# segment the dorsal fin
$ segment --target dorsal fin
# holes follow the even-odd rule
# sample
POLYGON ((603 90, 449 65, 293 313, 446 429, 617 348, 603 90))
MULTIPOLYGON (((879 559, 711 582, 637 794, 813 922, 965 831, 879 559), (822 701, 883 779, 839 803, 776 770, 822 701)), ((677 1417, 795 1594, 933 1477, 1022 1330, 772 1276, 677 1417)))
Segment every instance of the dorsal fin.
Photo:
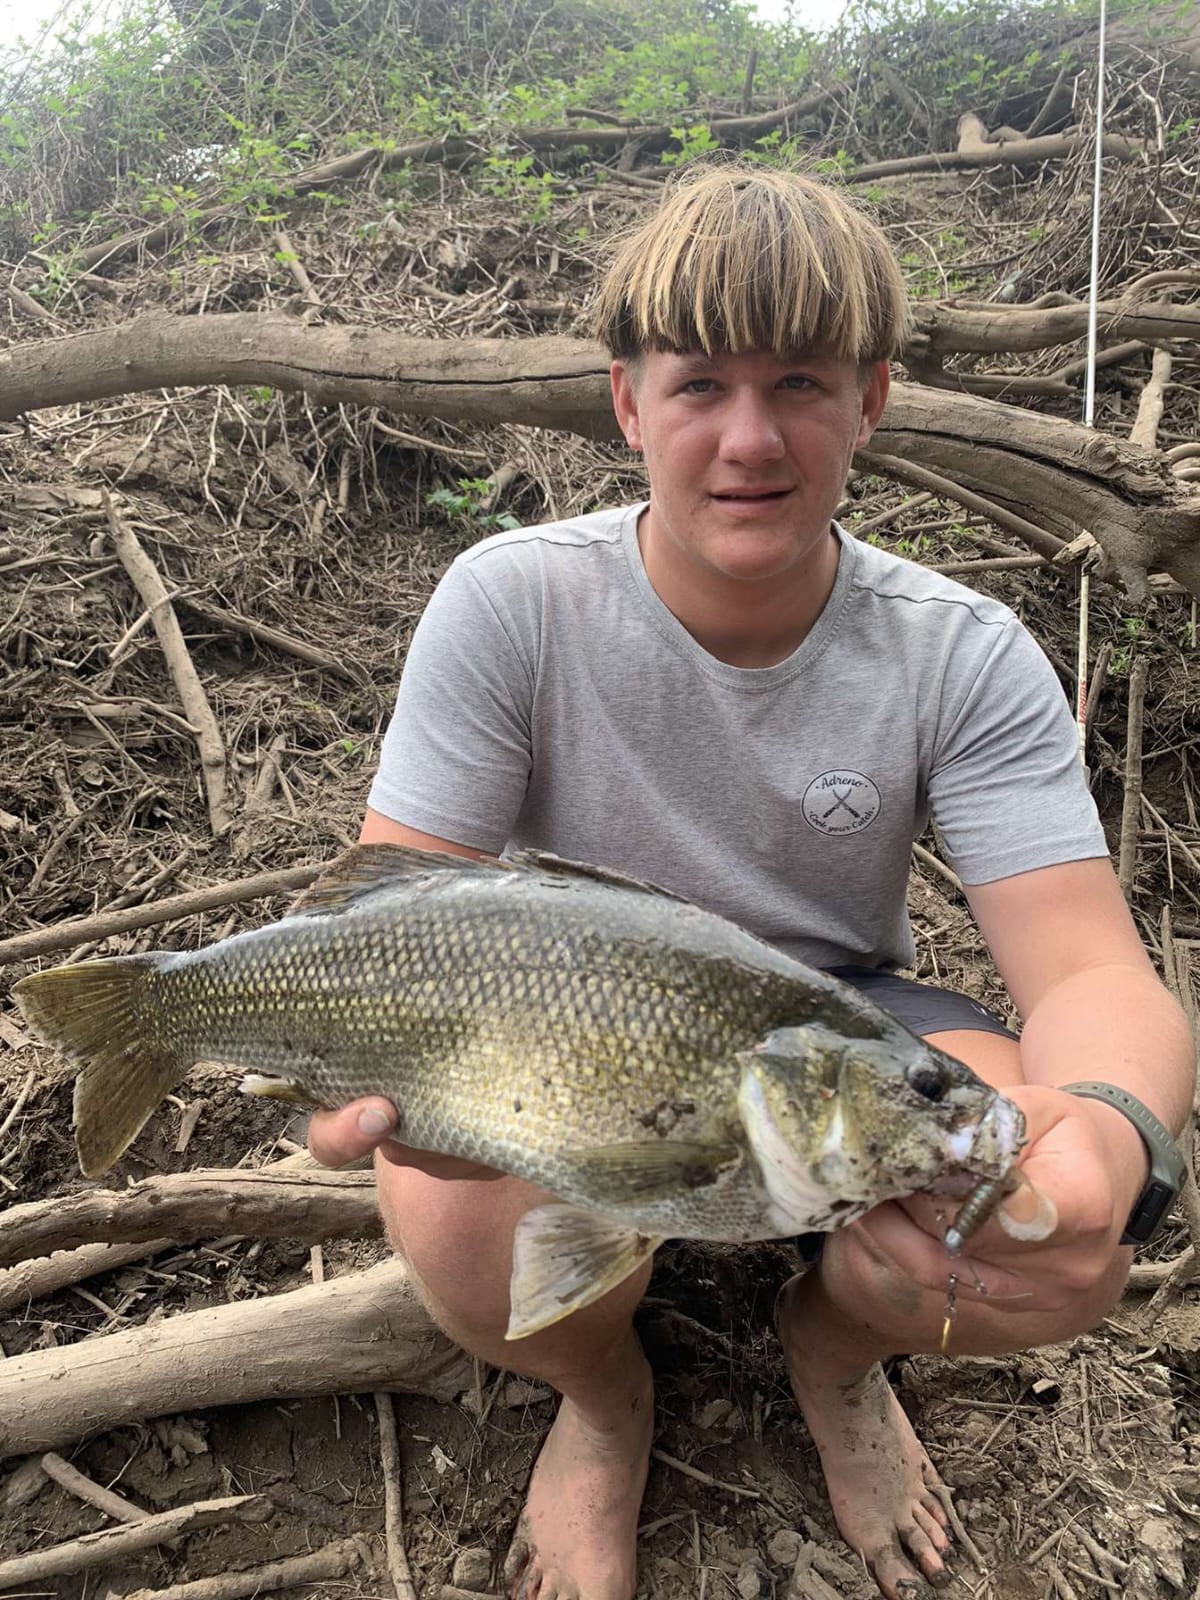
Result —
POLYGON ((413 884, 442 873, 488 875, 498 872, 530 872, 562 880, 564 888, 573 883, 589 882, 686 903, 683 897, 639 879, 541 851, 522 851, 507 859, 465 857, 445 852, 434 852, 394 843, 379 842, 354 846, 335 859, 314 883, 297 898, 286 914, 291 916, 336 914, 346 910, 371 894, 406 883, 413 884))
POLYGON ((516 853, 500 864, 519 868, 530 867, 565 880, 582 880, 652 895, 686 904, 690 903, 685 897, 647 881, 619 873, 610 869, 570 860, 548 852, 528 850, 516 853))
POLYGON ((288 910, 288 916, 338 913, 379 890, 430 878, 434 874, 450 871, 482 874, 506 870, 506 864, 494 860, 460 856, 447 852, 433 852, 395 843, 377 842, 353 846, 335 859, 312 885, 300 895, 288 910))

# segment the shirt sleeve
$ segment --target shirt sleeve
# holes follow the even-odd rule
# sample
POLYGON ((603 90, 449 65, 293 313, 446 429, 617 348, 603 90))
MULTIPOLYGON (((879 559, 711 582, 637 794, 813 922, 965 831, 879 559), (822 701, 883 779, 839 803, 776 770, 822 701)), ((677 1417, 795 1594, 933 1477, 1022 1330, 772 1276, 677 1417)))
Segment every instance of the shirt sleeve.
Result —
POLYGON ((379 768, 367 799, 371 808, 407 826, 491 853, 499 853, 509 839, 525 795, 531 766, 531 713, 536 652, 521 636, 510 607, 485 589, 468 564, 459 559, 446 573, 417 624, 406 658, 394 712, 384 739, 379 768))
POLYGON ((1053 667, 1029 634, 1014 617, 1002 629, 978 673, 940 731, 929 780, 929 804, 948 856, 965 884, 980 884, 1050 865, 1108 855, 1107 844, 1080 758, 1076 724, 1053 667))

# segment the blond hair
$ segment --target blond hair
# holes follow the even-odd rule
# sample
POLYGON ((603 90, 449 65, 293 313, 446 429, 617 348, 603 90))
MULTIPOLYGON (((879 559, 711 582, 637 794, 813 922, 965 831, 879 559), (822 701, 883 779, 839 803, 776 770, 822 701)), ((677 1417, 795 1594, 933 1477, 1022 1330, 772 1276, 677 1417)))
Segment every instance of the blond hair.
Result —
POLYGON ((841 192, 802 174, 738 162, 689 168, 669 188, 656 214, 623 239, 612 259, 593 310, 592 331, 615 358, 630 358, 648 350, 727 352, 821 350, 838 358, 867 363, 897 356, 910 332, 907 296, 898 264, 883 231, 841 192))

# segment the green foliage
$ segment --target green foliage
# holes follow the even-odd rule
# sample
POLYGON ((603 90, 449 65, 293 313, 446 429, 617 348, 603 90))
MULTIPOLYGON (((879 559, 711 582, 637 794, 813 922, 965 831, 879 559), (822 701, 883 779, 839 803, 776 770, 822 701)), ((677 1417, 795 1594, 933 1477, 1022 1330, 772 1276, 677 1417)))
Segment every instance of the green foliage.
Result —
POLYGON ((660 159, 666 165, 682 165, 705 156, 720 148, 719 140, 715 137, 707 124, 672 127, 672 137, 676 142, 676 148, 665 150, 660 159))
MULTIPOLYGON (((202 212, 221 206, 268 227, 295 209, 298 175, 340 153, 370 147, 386 152, 426 140, 466 137, 484 156, 477 166, 482 187, 535 223, 549 218, 587 153, 529 154, 514 135, 528 127, 562 127, 581 110, 673 130, 662 163, 677 167, 713 150, 712 120, 738 115, 748 52, 756 51, 755 101, 782 105, 819 85, 843 83, 855 108, 826 139, 817 132, 829 119, 768 131, 742 152, 753 161, 798 163, 837 176, 884 150, 946 147, 960 111, 1030 117, 1044 99, 1084 22, 1094 18, 1094 0, 1032 0, 1017 13, 1009 0, 853 0, 836 33, 820 37, 793 20, 767 24, 738 0, 477 0, 109 0, 98 27, 100 0, 76 0, 40 54, 0 44, 0 254, 14 259, 36 244, 65 259, 71 248, 142 220, 168 222, 186 239, 202 212), (933 127, 916 130, 883 79, 885 65, 929 112, 933 127)), ((946 292, 935 263, 958 244, 948 236, 908 263, 918 292, 946 292)), ((430 170, 418 164, 376 177, 398 216, 430 170)), ((1165 129, 1171 144, 1195 137, 1195 119, 1186 116, 1165 129)), ((1147 10, 1152 0, 1113 0, 1114 9, 1147 10)), ((877 186, 865 198, 886 208, 889 191, 877 186)), ((340 203, 333 186, 318 203, 340 203)))
POLYGON ((554 174, 537 166, 534 155, 528 152, 518 153, 491 154, 484 159, 480 186, 485 192, 498 196, 513 204, 528 222, 541 222, 550 214, 558 182, 554 174))
POLYGON ((458 490, 442 488, 426 493, 425 504, 442 512, 449 524, 457 531, 479 537, 491 532, 514 529, 521 525, 517 519, 506 513, 495 513, 483 510, 482 505, 493 491, 493 486, 487 479, 473 478, 457 479, 458 490))

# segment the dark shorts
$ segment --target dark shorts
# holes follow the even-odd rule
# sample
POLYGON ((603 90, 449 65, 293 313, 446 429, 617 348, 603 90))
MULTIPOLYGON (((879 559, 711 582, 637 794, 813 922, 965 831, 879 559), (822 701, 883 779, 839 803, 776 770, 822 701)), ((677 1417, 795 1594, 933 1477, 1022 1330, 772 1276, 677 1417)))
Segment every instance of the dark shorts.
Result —
POLYGON ((888 971, 855 966, 828 968, 832 975, 853 986, 919 1037, 942 1031, 963 1030, 995 1034, 1016 1040, 1017 1036, 996 1014, 980 1003, 962 994, 902 977, 888 971))
MULTIPOLYGON (((828 968, 832 975, 853 986, 919 1037, 934 1033, 957 1030, 986 1032, 1017 1040, 1018 1036, 991 1010, 965 995, 898 976, 888 971, 854 966, 828 968)), ((809 1233, 797 1237, 794 1242, 803 1262, 811 1267, 820 1259, 825 1237, 823 1233, 809 1233)))

